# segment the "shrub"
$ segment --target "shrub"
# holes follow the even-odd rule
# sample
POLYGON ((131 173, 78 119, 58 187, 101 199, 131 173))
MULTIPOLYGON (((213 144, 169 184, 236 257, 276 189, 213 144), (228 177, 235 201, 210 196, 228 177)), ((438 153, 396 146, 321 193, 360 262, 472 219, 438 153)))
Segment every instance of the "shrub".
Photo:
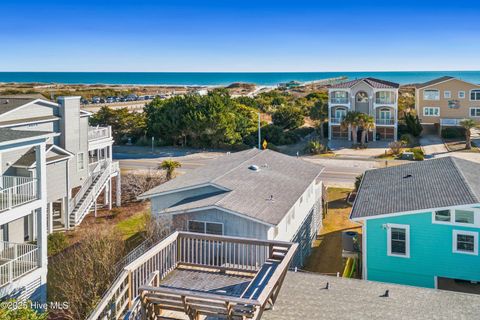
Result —
POLYGON ((424 159, 424 153, 422 149, 420 148, 414 148, 412 149, 413 155, 413 159, 417 161, 423 161, 424 159))
POLYGON ((406 134, 401 135, 400 140, 402 142, 403 142, 405 146, 412 147, 415 145, 415 141, 416 141, 415 137, 411 134, 406 133, 406 134))
POLYGON ((401 153, 402 149, 405 145, 406 144, 402 141, 394 141, 390 143, 389 143, 388 147, 389 147, 391 151, 394 155, 398 155, 401 153))
POLYGON ((55 232, 48 235, 48 243, 47 247, 48 255, 51 256, 56 254, 62 251, 69 246, 69 243, 64 233, 60 232, 55 232))
POLYGON ((404 118, 405 124, 407 128, 408 133, 412 134, 415 137, 421 136, 420 135, 423 130, 423 128, 418 117, 418 115, 414 115, 411 113, 404 112, 404 118))
POLYGON ((18 301, 13 299, 9 299, 11 300, 3 301, 2 307, 0 307, 0 319, 5 320, 46 320, 48 315, 47 313, 40 313, 33 309, 31 301, 18 301))
POLYGON ((317 140, 310 140, 305 148, 305 150, 307 153, 314 154, 319 154, 325 152, 325 146, 317 140))
POLYGON ((355 179, 355 191, 358 191, 359 188, 362 180, 363 178, 363 174, 358 175, 355 179))
POLYGON ((466 131, 465 128, 459 127, 449 127, 442 129, 441 134, 442 138, 447 139, 454 139, 465 138, 466 131))
POLYGON ((296 129, 304 124, 304 116, 301 109, 299 108, 287 105, 288 106, 282 106, 278 108, 272 115, 272 120, 274 124, 281 127, 285 129, 296 129))

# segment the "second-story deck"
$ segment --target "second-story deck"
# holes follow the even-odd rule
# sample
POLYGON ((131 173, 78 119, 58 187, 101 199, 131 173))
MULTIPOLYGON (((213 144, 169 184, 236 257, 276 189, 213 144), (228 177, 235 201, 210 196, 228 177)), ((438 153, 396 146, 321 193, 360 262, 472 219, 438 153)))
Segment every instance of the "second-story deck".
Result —
POLYGON ((0 180, 1 185, 0 188, 0 212, 5 211, 32 201, 38 199, 37 190, 37 179, 29 177, 11 176, 2 176, 0 180))
POLYGON ((88 319, 156 319, 159 315, 173 319, 200 319, 206 317, 230 319, 260 319, 263 312, 274 304, 291 261, 297 248, 297 244, 275 241, 269 241, 181 232, 175 232, 127 266, 123 270, 111 288, 88 319))
POLYGON ((88 130, 88 140, 91 141, 95 140, 108 139, 112 138, 112 135, 111 126, 102 127, 98 126, 90 126, 88 130))
POLYGON ((18 279, 27 273, 39 268, 38 259, 38 248, 36 245, 23 243, 15 243, 3 241, 0 241, 0 287, 1 287, 18 279))

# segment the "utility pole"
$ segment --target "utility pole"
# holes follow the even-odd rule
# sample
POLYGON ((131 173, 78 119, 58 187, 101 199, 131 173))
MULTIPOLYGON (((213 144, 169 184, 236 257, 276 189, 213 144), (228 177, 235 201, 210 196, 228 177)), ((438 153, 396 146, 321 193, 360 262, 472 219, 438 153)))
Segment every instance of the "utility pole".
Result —
POLYGON ((260 112, 258 112, 258 149, 261 150, 261 134, 260 117, 260 112))
POLYGON ((151 140, 152 142, 152 155, 154 152, 154 138, 153 135, 151 140))

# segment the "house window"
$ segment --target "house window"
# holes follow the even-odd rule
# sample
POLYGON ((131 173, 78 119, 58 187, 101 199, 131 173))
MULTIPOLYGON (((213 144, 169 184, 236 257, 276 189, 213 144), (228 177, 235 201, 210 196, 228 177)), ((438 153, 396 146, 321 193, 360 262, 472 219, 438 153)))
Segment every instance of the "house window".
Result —
POLYGON ((470 116, 473 117, 480 117, 480 107, 472 107, 474 108, 470 108, 470 116))
POLYGON ((451 97, 451 91, 444 91, 444 98, 446 99, 450 99, 451 97))
POLYGON ((473 211, 463 210, 455 210, 455 222, 457 223, 474 224, 474 213, 473 211))
POLYGON ((389 256, 393 256, 404 257, 409 258, 410 252, 409 225, 405 225, 389 224, 387 231, 387 250, 389 256))
POLYGON ((380 112, 380 119, 385 120, 393 119, 392 118, 390 109, 381 109, 380 112))
POLYGON ((425 107, 424 106, 423 111, 424 116, 440 116, 440 108, 438 107, 425 107))
POLYGON ((81 152, 77 154, 77 169, 78 171, 83 170, 85 169, 84 158, 84 154, 85 153, 81 152))
POLYGON ((450 210, 441 210, 435 212, 435 221, 440 222, 451 222, 451 214, 450 210))
POLYGON ((337 108, 335 111, 335 118, 339 120, 340 121, 342 121, 344 118, 347 112, 346 109, 342 108, 337 108))
POLYGON ((438 100, 440 99, 440 95, 439 90, 424 90, 423 95, 423 99, 426 100, 438 100))
POLYGON ((478 232, 474 232, 461 230, 453 230, 453 252, 458 253, 478 255, 478 232))
POLYGON ((470 100, 475 101, 480 100, 480 90, 471 90, 470 93, 470 100))
POLYGON ((458 94, 458 98, 460 99, 464 99, 465 97, 465 91, 459 91, 458 94))
POLYGON ((388 91, 378 91, 380 92, 376 92, 375 96, 376 98, 375 102, 377 103, 386 104, 391 104, 395 103, 395 96, 394 92, 388 91))
POLYGON ((209 234, 219 235, 223 235, 223 224, 221 223, 217 223, 202 221, 189 220, 188 223, 188 231, 191 232, 209 234))

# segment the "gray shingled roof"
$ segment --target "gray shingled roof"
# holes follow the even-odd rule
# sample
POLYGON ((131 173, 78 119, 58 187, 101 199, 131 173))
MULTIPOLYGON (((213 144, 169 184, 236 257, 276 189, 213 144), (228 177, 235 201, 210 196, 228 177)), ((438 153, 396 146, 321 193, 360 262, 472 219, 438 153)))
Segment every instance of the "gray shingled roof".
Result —
MULTIPOLYGON (((69 158, 73 156, 63 149, 55 145, 47 144, 46 147, 46 162, 49 163, 55 161, 63 160, 67 160, 69 158)), ((29 168, 34 166, 36 162, 35 148, 31 148, 27 152, 20 157, 12 166, 17 167, 25 167, 29 168)))
POLYGON ((351 218, 359 218, 368 217, 391 213, 395 213, 470 204, 480 203, 480 164, 473 162, 453 157, 442 158, 385 168, 366 171, 354 203, 351 214, 351 218))
POLYGON ((15 95, 0 95, 0 115, 1 115, 33 101, 40 99, 48 101, 43 95, 39 94, 19 94, 15 95))
POLYGON ((366 77, 368 78, 363 78, 350 81, 336 84, 332 85, 331 88, 350 88, 362 81, 374 88, 382 89, 393 88, 399 88, 400 85, 397 83, 387 81, 370 77, 366 77))
POLYGON ((231 191, 193 199, 189 201, 182 201, 165 210, 169 212, 193 209, 210 206, 214 206, 234 211, 273 225, 278 224, 288 211, 320 173, 323 167, 300 159, 269 150, 260 151, 256 149, 249 150, 226 155, 210 161, 207 165, 156 187, 144 193, 141 197, 149 197, 166 192, 170 192, 182 188, 208 184, 212 184, 231 191), (258 165, 261 169, 256 172, 247 168, 251 165, 258 165), (273 202, 269 199, 273 194, 273 202))
POLYGON ((454 79, 454 77, 450 76, 444 76, 422 83, 416 84, 415 87, 419 89, 420 88, 426 87, 432 85, 446 81, 452 79, 454 79))
POLYGON ((44 136, 52 133, 51 132, 39 131, 14 130, 13 129, 5 128, 0 128, 0 143, 8 142, 12 142, 16 140, 20 140, 30 138, 44 136))
POLYGON ((262 320, 285 320, 300 319, 304 320, 317 319, 328 320, 345 319, 366 320, 379 319, 383 320, 414 319, 436 319, 440 320, 461 319, 479 319, 480 295, 462 293, 377 282, 328 276, 313 274, 288 272, 273 310, 268 310, 263 313, 262 320), (380 297, 389 289, 389 297, 380 297), (328 281, 329 289, 324 289, 328 281))

